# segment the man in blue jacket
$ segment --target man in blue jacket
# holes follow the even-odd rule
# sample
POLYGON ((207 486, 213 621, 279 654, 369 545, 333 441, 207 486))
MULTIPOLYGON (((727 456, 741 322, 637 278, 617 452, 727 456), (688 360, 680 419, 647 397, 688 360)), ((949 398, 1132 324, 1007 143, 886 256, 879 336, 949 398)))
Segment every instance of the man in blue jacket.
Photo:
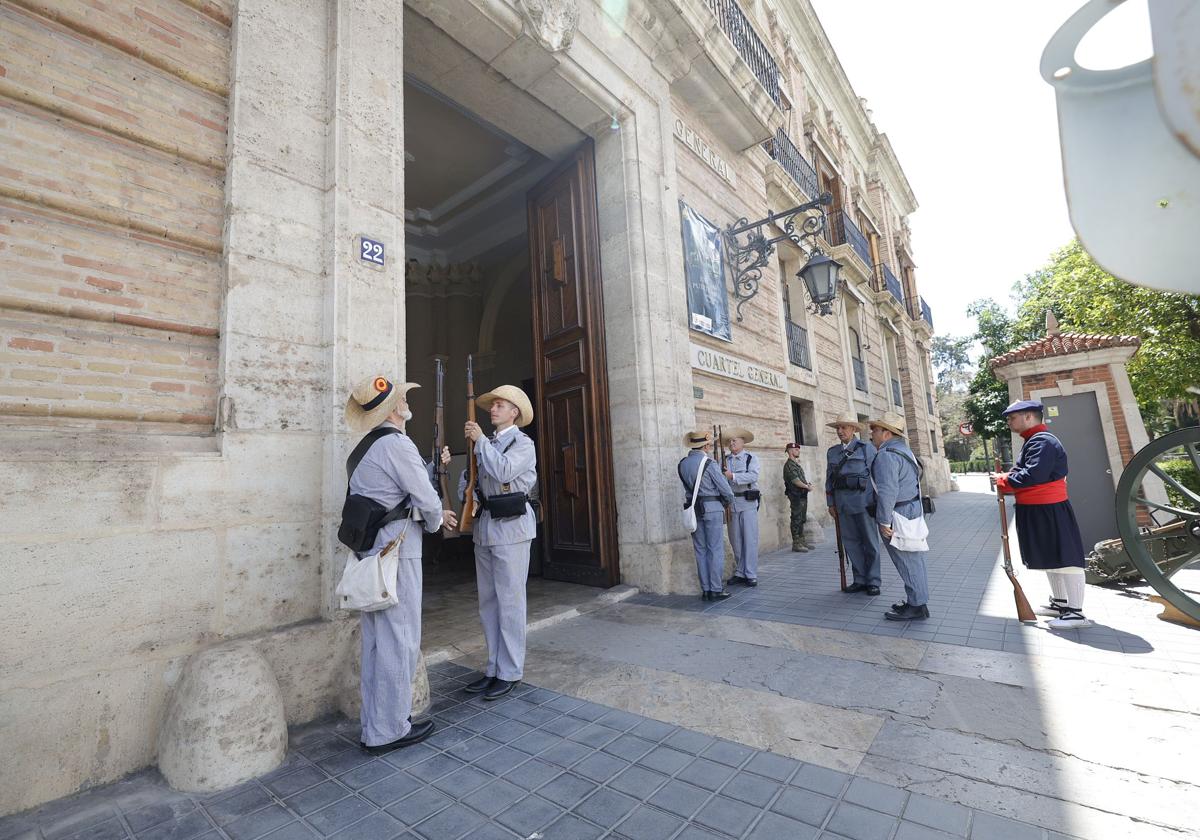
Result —
POLYGON ((865 592, 870 596, 878 596, 881 579, 877 532, 873 521, 866 511, 867 499, 869 492, 869 472, 876 453, 874 446, 857 438, 862 426, 856 417, 847 414, 826 425, 835 429, 839 443, 828 450, 825 489, 829 513, 838 520, 843 546, 852 568, 853 583, 845 588, 847 592, 865 592))
POLYGON ((733 490, 712 457, 714 438, 711 431, 695 430, 684 435, 683 442, 690 451, 679 463, 677 471, 685 492, 685 506, 691 503, 696 480, 700 478, 696 506, 697 528, 692 537, 703 601, 723 600, 731 596, 724 589, 723 579, 724 565, 724 508, 734 502, 733 490))
POLYGON ((896 515, 909 520, 923 520, 920 484, 920 467, 905 439, 905 420, 899 414, 888 411, 880 419, 868 421, 872 441, 878 450, 871 471, 874 500, 874 515, 880 535, 905 587, 906 600, 893 606, 885 615, 886 619, 896 621, 923 620, 929 618, 926 562, 927 550, 902 550, 893 545, 894 533, 897 527, 896 515))

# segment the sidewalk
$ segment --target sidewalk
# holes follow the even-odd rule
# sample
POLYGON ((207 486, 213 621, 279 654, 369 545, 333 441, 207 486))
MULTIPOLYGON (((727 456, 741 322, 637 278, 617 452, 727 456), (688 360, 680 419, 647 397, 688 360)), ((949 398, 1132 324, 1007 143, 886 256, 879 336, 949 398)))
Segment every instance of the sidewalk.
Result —
MULTIPOLYGON (((965 491, 942 497, 932 522, 934 621, 896 629, 876 618, 900 593, 893 568, 884 561, 884 594, 875 599, 839 593, 835 557, 827 544, 806 555, 777 553, 764 562, 760 586, 715 605, 690 597, 637 596, 531 631, 525 683, 506 701, 487 705, 460 690, 480 660, 477 652, 429 668, 439 731, 427 744, 377 759, 360 753, 353 721, 331 721, 294 731, 286 765, 268 776, 207 798, 170 793, 153 770, 0 822, 0 840, 104 838, 239 840, 306 838, 628 838, 632 840, 811 838, 826 840, 1058 840, 1062 838, 1182 840, 1200 826, 1200 768, 1193 753, 1200 710, 1200 633, 1157 620, 1158 607, 1127 593, 1088 587, 1087 612, 1105 625, 1094 634, 1059 635, 1015 623, 1008 580, 994 570, 1000 541, 991 526, 995 497, 965 491)), ((1021 579, 1034 603, 1046 597, 1044 576, 1023 572, 1021 579)))

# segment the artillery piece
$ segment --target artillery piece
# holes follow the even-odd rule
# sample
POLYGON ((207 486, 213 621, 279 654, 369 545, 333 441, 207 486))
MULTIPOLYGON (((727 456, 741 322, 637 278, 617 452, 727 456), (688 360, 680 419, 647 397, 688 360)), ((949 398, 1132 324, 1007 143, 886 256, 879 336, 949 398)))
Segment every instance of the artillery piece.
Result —
MULTIPOLYGON (((1185 570, 1200 571, 1200 428, 1181 429, 1156 439, 1138 451, 1123 472, 1117 487, 1116 504, 1117 523, 1124 552, 1138 573, 1170 605, 1191 619, 1191 623, 1200 624, 1200 584, 1184 590, 1174 579, 1185 570)), ((1101 562, 1099 576, 1112 580, 1128 578, 1128 570, 1122 570, 1121 565, 1101 562)), ((1097 546, 1101 559, 1106 552, 1103 543, 1097 546)))

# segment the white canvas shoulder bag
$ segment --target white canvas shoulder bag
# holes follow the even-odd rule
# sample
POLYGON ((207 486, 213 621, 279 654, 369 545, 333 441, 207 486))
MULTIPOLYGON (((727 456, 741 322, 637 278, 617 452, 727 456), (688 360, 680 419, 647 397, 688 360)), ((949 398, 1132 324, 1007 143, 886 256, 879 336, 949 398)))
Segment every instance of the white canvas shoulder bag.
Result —
POLYGON ((338 606, 343 609, 367 612, 387 609, 398 604, 398 594, 396 590, 398 575, 398 552, 396 548, 403 540, 408 527, 406 523, 404 532, 378 552, 359 559, 353 551, 348 552, 342 576, 335 591, 338 598, 338 606))

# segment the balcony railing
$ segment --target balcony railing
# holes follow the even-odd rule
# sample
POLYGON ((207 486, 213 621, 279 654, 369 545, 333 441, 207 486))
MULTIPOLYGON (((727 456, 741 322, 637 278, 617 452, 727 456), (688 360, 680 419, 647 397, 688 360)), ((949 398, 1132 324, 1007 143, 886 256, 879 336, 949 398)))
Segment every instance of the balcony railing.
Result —
POLYGON ((789 358, 792 363, 812 371, 807 329, 789 320, 786 323, 786 332, 789 358))
POLYGON ((904 297, 902 288, 900 283, 888 266, 883 262, 879 266, 885 287, 900 305, 904 306, 904 297))
POLYGON ((899 407, 903 405, 901 393, 901 388, 900 381, 895 378, 891 378, 892 400, 895 405, 899 407))
POLYGON ((779 129, 773 139, 765 142, 763 146, 770 156, 779 163, 805 195, 810 199, 818 196, 818 179, 814 168, 794 145, 783 129, 779 129))
POLYGON ((865 364, 863 360, 858 358, 852 358, 852 365, 854 381, 856 389, 865 393, 867 390, 865 364))
POLYGON ((753 28, 748 19, 734 0, 705 0, 706 4, 717 18, 721 27, 738 52, 776 105, 781 105, 780 82, 780 73, 776 62, 753 28))
POLYGON ((831 214, 830 245, 843 245, 848 244, 867 266, 873 264, 868 240, 845 210, 839 210, 831 214))
POLYGON ((919 300, 921 319, 927 323, 932 330, 933 327, 931 309, 922 296, 919 300))

